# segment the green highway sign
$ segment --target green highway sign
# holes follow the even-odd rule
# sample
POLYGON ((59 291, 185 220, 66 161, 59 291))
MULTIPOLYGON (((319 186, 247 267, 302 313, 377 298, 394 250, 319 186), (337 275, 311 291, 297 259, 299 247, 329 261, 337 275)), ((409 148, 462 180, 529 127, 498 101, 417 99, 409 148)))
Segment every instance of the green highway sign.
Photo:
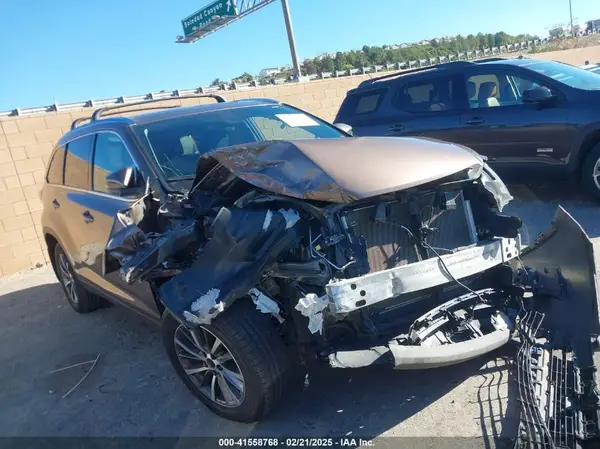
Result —
POLYGON ((217 0, 191 15, 182 20, 183 31, 186 37, 209 25, 213 22, 221 18, 233 18, 238 14, 235 5, 235 0, 217 0))

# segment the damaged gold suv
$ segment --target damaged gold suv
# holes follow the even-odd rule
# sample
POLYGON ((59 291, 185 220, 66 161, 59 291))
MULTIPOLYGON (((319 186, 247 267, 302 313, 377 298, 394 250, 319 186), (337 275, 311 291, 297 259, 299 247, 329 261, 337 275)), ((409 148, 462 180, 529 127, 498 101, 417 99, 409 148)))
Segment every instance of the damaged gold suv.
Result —
POLYGON ((598 332, 598 315, 591 244, 581 229, 561 208, 548 233, 524 250, 519 239, 521 220, 501 213, 512 197, 504 184, 477 153, 458 145, 420 138, 358 138, 296 108, 266 98, 228 102, 215 95, 216 104, 165 109, 128 118, 110 118, 113 108, 97 110, 86 125, 76 126, 61 139, 52 158, 43 195, 43 228, 56 273, 72 306, 81 313, 96 309, 100 297, 112 299, 162 322, 165 348, 179 376, 194 394, 214 412, 229 419, 250 422, 263 418, 311 364, 321 362, 336 368, 356 368, 378 363, 401 369, 431 368, 462 362, 486 353, 521 335, 520 363, 523 388, 533 388, 532 348, 551 353, 552 347, 535 341, 545 329, 540 317, 557 309, 563 317, 551 321, 554 331, 576 320, 579 338, 570 337, 569 352, 578 351, 581 382, 593 382, 592 335, 598 332))

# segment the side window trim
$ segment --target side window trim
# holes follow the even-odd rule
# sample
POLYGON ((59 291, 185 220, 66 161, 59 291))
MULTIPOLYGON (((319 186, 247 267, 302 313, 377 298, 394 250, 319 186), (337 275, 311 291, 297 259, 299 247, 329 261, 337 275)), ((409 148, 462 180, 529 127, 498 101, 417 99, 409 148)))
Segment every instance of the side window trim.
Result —
POLYGON ((95 162, 96 146, 99 134, 111 134, 117 136, 123 145, 135 167, 139 170, 139 166, 135 159, 131 150, 122 135, 117 132, 113 130, 103 129, 105 130, 99 130, 93 133, 93 139, 91 155, 90 166, 90 192, 98 194, 107 195, 123 199, 123 197, 116 195, 111 194, 101 191, 94 189, 94 174, 95 162))
POLYGON ((414 110, 408 110, 403 108, 398 104, 398 100, 401 93, 402 89, 408 86, 421 83, 425 84, 429 82, 433 83, 437 79, 447 79, 451 80, 451 93, 453 94, 457 92, 457 87, 455 84, 460 81, 460 77, 452 73, 444 73, 442 74, 432 75, 424 77, 416 77, 412 79, 404 79, 395 85, 393 95, 391 99, 391 105, 394 110, 407 114, 438 114, 441 112, 460 112, 461 108, 460 103, 453 97, 452 102, 454 107, 451 109, 441 111, 427 110, 420 111, 414 110))
MULTIPOLYGON (((550 89, 555 94, 559 96, 559 98, 564 98, 561 90, 556 87, 555 83, 548 82, 547 79, 532 71, 524 71, 516 70, 511 67, 492 67, 487 69, 484 67, 476 67, 465 74, 463 81, 464 88, 467 89, 467 84, 470 78, 474 76, 485 75, 494 75, 497 77, 503 76, 513 89, 515 88, 514 84, 513 77, 531 80, 550 89)), ((523 107, 523 103, 518 103, 516 104, 508 104, 499 106, 502 108, 510 108, 523 107)), ((467 105, 469 110, 473 110, 468 103, 467 105)), ((467 97, 467 104, 469 99, 467 97)))
POLYGON ((63 181, 62 186, 69 187, 79 189, 87 191, 91 191, 91 180, 90 173, 92 162, 92 158, 94 137, 93 133, 85 134, 85 135, 76 137, 65 144, 65 153, 63 165, 63 181), (88 170, 86 182, 86 187, 72 186, 66 184, 67 166, 67 161, 69 153, 69 147, 75 142, 84 139, 92 137, 92 141, 89 143, 90 147, 88 153, 88 158, 87 162, 88 166, 88 170))
POLYGON ((66 145, 61 145, 57 144, 54 148, 51 154, 48 165, 46 169, 45 179, 46 183, 54 185, 64 185, 64 174, 66 155, 66 145), (49 178, 51 169, 55 159, 58 155, 62 148, 62 158, 61 169, 60 167, 61 172, 60 183, 58 184, 51 182, 49 178))
POLYGON ((355 117, 359 118, 366 117, 376 113, 380 108, 384 100, 389 94, 389 88, 384 86, 374 86, 357 92, 351 95, 347 96, 342 105, 343 109, 339 109, 342 113, 342 120, 351 119, 355 117), (377 101, 373 108, 366 112, 356 112, 361 99, 374 95, 378 95, 377 101))

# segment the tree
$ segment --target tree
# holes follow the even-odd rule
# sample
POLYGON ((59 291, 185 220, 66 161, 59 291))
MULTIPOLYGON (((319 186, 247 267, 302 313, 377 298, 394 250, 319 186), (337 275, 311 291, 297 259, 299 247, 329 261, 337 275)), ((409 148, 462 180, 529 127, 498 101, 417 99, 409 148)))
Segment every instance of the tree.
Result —
MULTIPOLYGON (((412 44, 399 49, 389 45, 377 46, 364 45, 361 49, 344 52, 337 52, 334 57, 327 55, 315 58, 308 58, 303 61, 302 66, 303 73, 308 74, 331 72, 335 70, 346 70, 376 65, 383 65, 395 63, 406 63, 412 61, 451 55, 483 48, 499 47, 514 42, 528 41, 540 39, 536 36, 524 35, 513 36, 502 31, 495 33, 480 33, 476 35, 470 34, 465 37, 460 35, 453 37, 436 39, 427 45, 412 44)), ((288 73, 282 73, 277 77, 284 77, 288 73)), ((220 79, 215 81, 220 83, 220 79)))
POLYGON ((210 87, 214 87, 219 86, 222 84, 222 80, 221 82, 220 78, 216 78, 210 83, 210 87))
POLYGON ((314 74, 318 73, 318 68, 317 64, 314 59, 307 59, 303 62, 302 66, 302 70, 304 74, 314 74))
POLYGON ((337 52, 335 58, 335 70, 345 70, 345 68, 348 64, 348 60, 347 53, 345 52, 337 52))
POLYGON ((233 80, 239 83, 247 83, 253 80, 254 78, 253 76, 246 72, 245 71, 242 75, 236 78, 233 80))
POLYGON ((335 63, 334 59, 329 56, 324 56, 320 61, 319 67, 321 72, 333 72, 335 69, 335 63))

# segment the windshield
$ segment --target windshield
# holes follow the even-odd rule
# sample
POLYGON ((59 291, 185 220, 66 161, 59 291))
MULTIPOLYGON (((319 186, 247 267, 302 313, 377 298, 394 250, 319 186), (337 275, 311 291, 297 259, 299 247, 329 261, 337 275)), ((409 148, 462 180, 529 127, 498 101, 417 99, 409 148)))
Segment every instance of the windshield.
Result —
POLYGON ((195 176, 196 162, 200 155, 222 147, 267 140, 338 138, 345 136, 332 126, 290 107, 278 105, 262 106, 238 107, 231 109, 203 112, 191 115, 167 119, 133 127, 140 140, 147 142, 154 158, 167 179, 172 180, 195 176))
POLYGON ((550 61, 548 62, 541 62, 528 65, 526 67, 537 72, 552 78, 562 83, 574 88, 589 90, 600 90, 600 76, 592 72, 576 67, 565 64, 550 61))

